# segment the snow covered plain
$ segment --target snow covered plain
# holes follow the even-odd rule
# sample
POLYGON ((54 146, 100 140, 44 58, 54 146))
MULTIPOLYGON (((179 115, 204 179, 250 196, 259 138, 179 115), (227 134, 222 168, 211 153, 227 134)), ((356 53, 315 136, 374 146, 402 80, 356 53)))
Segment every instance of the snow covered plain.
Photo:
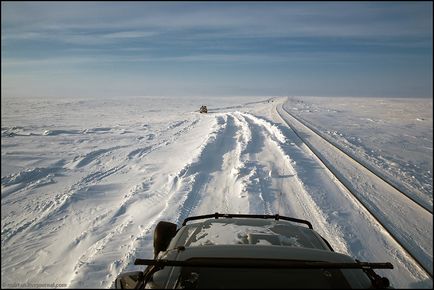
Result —
POLYGON ((432 117, 433 99, 384 99, 362 98, 348 98, 290 97, 285 106, 291 112, 310 124, 345 148, 353 154, 379 168, 401 187, 420 196, 421 199, 432 206, 432 194, 433 160, 432 156, 433 128, 433 121, 432 117))
MULTIPOLYGON (((377 271, 389 277, 395 288, 433 288, 432 279, 397 245, 359 204, 343 189, 277 113, 276 106, 286 102, 283 107, 295 114, 361 158, 385 172, 432 207, 432 100, 339 98, 276 98, 242 97, 205 99, 197 98, 180 99, 147 97, 94 100, 12 99, 2 98, 1 134, 1 264, 2 287, 21 286, 25 283, 64 284, 68 287, 91 288, 110 287, 119 272, 138 269, 132 264, 135 258, 152 258, 152 231, 158 220, 167 220, 180 224, 187 216, 218 212, 224 213, 281 214, 309 220, 317 231, 328 240, 336 251, 348 254, 362 261, 393 263, 395 270, 377 271), (202 103, 208 106, 209 114, 196 113, 202 103)), ((432 266, 432 234, 432 214, 431 219, 419 228, 429 240, 415 241, 421 247, 413 250, 432 266)))

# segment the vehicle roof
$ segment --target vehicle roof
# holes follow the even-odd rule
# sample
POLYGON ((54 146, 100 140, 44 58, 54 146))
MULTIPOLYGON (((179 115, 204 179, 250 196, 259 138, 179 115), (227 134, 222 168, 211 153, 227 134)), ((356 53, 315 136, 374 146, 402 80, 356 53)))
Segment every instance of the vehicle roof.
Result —
MULTIPOLYGON (((312 261, 347 263, 356 262, 352 258, 346 255, 337 253, 332 250, 318 233, 311 229, 289 221, 281 220, 250 218, 220 218, 195 221, 180 228, 170 244, 167 251, 160 252, 158 259, 177 261, 185 261, 193 259, 209 260, 211 264, 213 259, 225 259, 234 260, 238 259, 312 261)), ((280 287, 289 288, 291 283, 296 289, 309 277, 316 277, 312 283, 324 280, 325 276, 333 274, 335 281, 345 281, 338 275, 344 275, 345 279, 352 287, 359 288, 369 287, 370 281, 361 269, 347 269, 326 271, 320 270, 279 270, 274 269, 250 270, 247 273, 259 273, 254 275, 260 275, 268 281, 275 276, 278 281, 274 284, 267 284, 267 287, 280 287), (288 274, 295 279, 299 276, 304 278, 297 282, 288 280, 288 274)), ((251 274, 241 277, 244 270, 229 268, 216 271, 217 267, 210 270, 203 269, 193 269, 192 273, 186 272, 187 280, 192 275, 200 276, 200 287, 214 286, 220 279, 233 279, 243 281, 244 284, 227 284, 231 286, 252 288, 264 286, 255 280, 250 283, 245 283, 245 279, 251 281, 251 274)), ((157 288, 173 288, 183 279, 183 272, 188 271, 189 267, 166 267, 154 274, 153 281, 157 288)))

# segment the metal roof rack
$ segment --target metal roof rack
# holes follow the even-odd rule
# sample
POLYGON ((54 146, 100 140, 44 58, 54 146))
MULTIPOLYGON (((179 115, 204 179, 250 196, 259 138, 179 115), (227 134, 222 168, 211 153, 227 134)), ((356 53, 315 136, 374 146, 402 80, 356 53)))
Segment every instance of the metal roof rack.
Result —
POLYGON ((334 262, 312 261, 289 260, 279 259, 274 259, 230 258, 192 258, 184 261, 168 260, 162 259, 158 260, 150 259, 136 259, 134 265, 152 265, 161 268, 168 266, 195 267, 210 267, 217 268, 221 267, 226 268, 228 267, 233 268, 279 268, 302 269, 321 269, 325 268, 332 269, 392 269, 394 268, 392 264, 388 262, 384 263, 374 263, 355 261, 357 262, 334 262))
POLYGON ((212 214, 196 216, 189 217, 184 220, 181 226, 185 226, 189 221, 202 219, 215 218, 215 219, 222 218, 250 218, 267 219, 284 220, 299 223, 305 224, 311 229, 313 229, 312 225, 309 221, 290 217, 282 216, 278 214, 272 215, 264 215, 242 214, 223 214, 219 213, 215 212, 217 213, 212 214))

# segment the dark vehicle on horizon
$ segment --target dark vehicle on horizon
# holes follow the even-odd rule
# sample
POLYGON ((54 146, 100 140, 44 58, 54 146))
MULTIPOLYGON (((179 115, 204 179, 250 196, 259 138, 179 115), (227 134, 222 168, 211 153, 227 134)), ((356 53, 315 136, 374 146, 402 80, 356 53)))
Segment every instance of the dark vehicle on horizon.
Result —
POLYGON ((115 281, 116 289, 193 288, 219 288, 223 289, 244 288, 248 289, 259 288, 263 289, 270 288, 322 288, 390 288, 389 280, 376 274, 373 269, 394 269, 391 263, 373 263, 361 262, 346 255, 334 252, 329 242, 316 232, 309 221, 278 215, 216 214, 188 217, 178 229, 176 224, 160 221, 154 230, 154 259, 135 259, 135 265, 147 265, 145 270, 120 274, 115 281))
POLYGON ((200 108, 199 112, 202 113, 208 113, 207 106, 203 105, 200 107, 200 108))

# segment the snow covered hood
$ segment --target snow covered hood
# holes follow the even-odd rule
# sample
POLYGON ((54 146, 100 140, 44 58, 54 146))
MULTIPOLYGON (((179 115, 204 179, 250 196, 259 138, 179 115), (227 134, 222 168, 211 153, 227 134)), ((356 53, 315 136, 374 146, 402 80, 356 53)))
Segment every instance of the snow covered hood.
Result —
POLYGON ((324 250, 328 250, 327 246, 316 232, 303 226, 298 226, 286 221, 242 219, 211 219, 203 222, 188 225, 182 228, 173 242, 170 248, 175 248, 180 246, 191 247, 198 247, 224 245, 251 245, 274 246, 279 246, 303 248, 311 248, 324 250))

